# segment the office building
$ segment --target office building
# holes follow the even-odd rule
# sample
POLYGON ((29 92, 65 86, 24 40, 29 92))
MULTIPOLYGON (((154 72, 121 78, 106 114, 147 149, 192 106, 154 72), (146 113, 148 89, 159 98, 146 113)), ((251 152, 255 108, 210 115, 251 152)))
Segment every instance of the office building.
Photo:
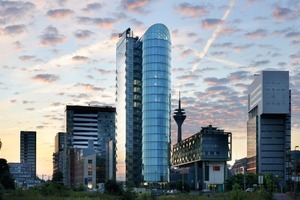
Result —
POLYGON ((97 171, 98 183, 107 181, 109 179, 115 179, 115 149, 114 142, 110 142, 115 140, 115 120, 116 110, 114 107, 104 106, 103 107, 97 106, 77 106, 67 105, 66 108, 66 153, 65 151, 66 159, 67 171, 64 173, 65 181, 69 186, 76 186, 75 178, 76 162, 75 158, 78 150, 88 148, 89 142, 93 142, 93 150, 94 148, 98 161, 97 166, 102 169, 97 171), (112 168, 107 167, 110 163, 114 163, 112 168))
POLYGON ((55 150, 53 154, 53 173, 59 171, 63 173, 65 171, 64 154, 64 150, 66 135, 64 132, 58 132, 55 137, 55 142, 54 146, 55 150))
POLYGON ((291 93, 289 87, 289 71, 262 71, 258 74, 255 74, 254 81, 248 86, 248 111, 247 134, 247 172, 258 174, 262 174, 271 173, 275 176, 281 177, 287 180, 288 176, 288 171, 287 152, 289 152, 291 148, 291 93))
POLYGON ((19 187, 28 188, 34 186, 35 186, 35 179, 36 179, 34 171, 33 171, 34 169, 31 163, 8 163, 10 172, 14 179, 15 179, 15 183, 17 188, 19 187))
MULTIPOLYGON (((224 191, 224 184, 227 177, 227 161, 230 161, 232 157, 232 134, 216 127, 210 125, 206 127, 201 127, 201 131, 173 145, 172 156, 172 166, 180 169, 182 177, 186 177, 192 188, 198 190, 206 189, 210 189, 216 191, 224 191)), ((181 181, 180 180, 172 180, 172 182, 181 181)), ((174 175, 173 178, 177 178, 174 175)))
POLYGON ((121 34, 116 49, 116 102, 117 118, 116 122, 117 148, 117 180, 131 182, 138 186, 142 182, 146 183, 151 182, 169 182, 170 152, 170 95, 171 85, 170 81, 171 65, 171 47, 170 36, 168 28, 162 24, 153 24, 145 33, 141 38, 134 36, 130 28, 129 28, 121 34))
POLYGON ((36 132, 34 131, 21 131, 20 134, 20 159, 21 163, 30 164, 30 165, 32 169, 30 170, 32 174, 31 177, 34 177, 34 181, 36 177, 36 132))

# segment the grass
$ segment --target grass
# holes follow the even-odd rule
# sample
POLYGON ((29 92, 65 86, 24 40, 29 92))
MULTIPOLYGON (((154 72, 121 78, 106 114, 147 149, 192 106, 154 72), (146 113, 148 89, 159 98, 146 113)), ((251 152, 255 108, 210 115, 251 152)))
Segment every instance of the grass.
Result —
POLYGON ((241 190, 236 190, 224 193, 210 194, 204 194, 200 195, 196 194, 188 194, 166 195, 157 197, 146 194, 142 194, 135 198, 131 195, 124 193, 120 196, 116 195, 112 195, 93 192, 76 191, 69 189, 62 189, 60 190, 48 188, 38 189, 20 190, 22 189, 6 191, 5 189, 3 196, 3 200, 134 200, 132 199, 139 200, 199 200, 253 200, 267 200, 271 197, 258 192, 252 193, 247 193, 241 190))

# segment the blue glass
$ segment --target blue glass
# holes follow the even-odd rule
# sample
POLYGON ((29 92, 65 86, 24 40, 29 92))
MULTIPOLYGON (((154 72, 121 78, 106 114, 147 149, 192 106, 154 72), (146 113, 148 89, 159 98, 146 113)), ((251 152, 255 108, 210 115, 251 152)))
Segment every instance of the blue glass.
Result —
POLYGON ((141 39, 143 43, 142 51, 143 50, 142 58, 143 56, 143 98, 142 102, 143 106, 142 125, 143 147, 142 145, 143 176, 145 182, 169 182, 170 150, 170 101, 171 83, 170 79, 171 63, 171 47, 170 34, 168 28, 162 24, 155 24, 149 28, 141 39))

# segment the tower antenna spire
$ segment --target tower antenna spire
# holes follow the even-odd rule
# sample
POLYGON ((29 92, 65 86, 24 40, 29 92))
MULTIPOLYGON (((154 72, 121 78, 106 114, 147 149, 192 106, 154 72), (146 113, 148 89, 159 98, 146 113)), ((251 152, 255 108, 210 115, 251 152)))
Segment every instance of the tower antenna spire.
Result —
POLYGON ((179 94, 179 99, 178 103, 179 101, 178 109, 175 109, 175 111, 173 117, 175 120, 177 124, 178 128, 178 136, 177 141, 178 143, 181 142, 182 138, 182 125, 186 117, 186 115, 184 109, 181 108, 181 104, 180 91, 179 94))

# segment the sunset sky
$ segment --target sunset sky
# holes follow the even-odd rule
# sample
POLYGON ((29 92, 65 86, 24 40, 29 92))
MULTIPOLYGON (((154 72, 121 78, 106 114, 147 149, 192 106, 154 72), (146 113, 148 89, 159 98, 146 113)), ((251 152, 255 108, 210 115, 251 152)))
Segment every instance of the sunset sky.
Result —
MULTIPOLYGON (((292 148, 300 143, 300 4, 300 0, 271 1, 263 0, 151 0, 120 0, 104 1, 98 0, 4 1, 0 0, 0 137, 3 144, 0 156, 11 162, 20 162, 20 130, 37 131, 37 175, 52 176, 52 154, 54 150, 54 138, 57 132, 65 131, 65 120, 64 113, 66 105, 80 105, 115 106, 115 50, 118 39, 118 34, 130 27, 136 36, 142 36, 148 27, 156 23, 163 23, 170 29, 172 44, 172 113, 178 105, 178 92, 181 91, 182 105, 188 115, 183 125, 183 139, 199 131, 201 127, 210 124, 233 134, 233 160, 246 156, 247 88, 254 78, 254 74, 261 70, 288 70, 290 74, 290 87, 292 91, 292 148)), ((172 120, 172 137, 175 142, 177 128, 172 120)))

